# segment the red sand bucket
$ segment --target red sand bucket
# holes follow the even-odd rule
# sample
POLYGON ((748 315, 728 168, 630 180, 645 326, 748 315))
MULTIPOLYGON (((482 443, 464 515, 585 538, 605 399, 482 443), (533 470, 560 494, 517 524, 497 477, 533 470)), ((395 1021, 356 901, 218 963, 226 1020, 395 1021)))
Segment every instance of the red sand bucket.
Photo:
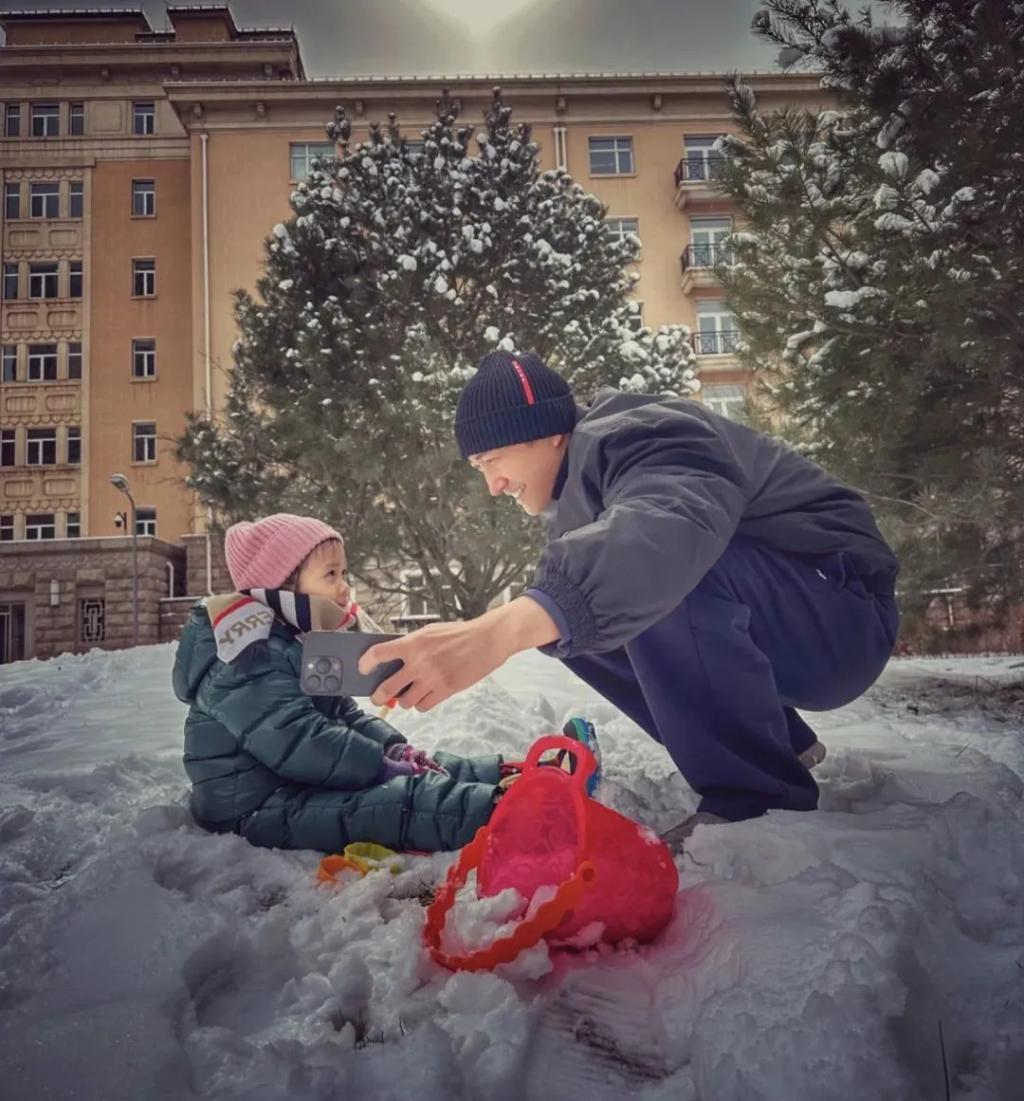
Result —
POLYGON ((568 941, 595 922, 602 926, 599 939, 613 945, 629 937, 641 943, 655 938, 671 920, 679 879, 670 850, 651 831, 586 796, 586 783, 597 763, 585 745, 565 737, 549 736, 539 739, 529 750, 522 775, 501 799, 491 819, 466 846, 428 910, 424 937, 435 961, 453 970, 482 970, 510 960, 545 936, 554 946, 568 941), (446 916, 470 871, 476 867, 478 894, 488 897, 512 886, 528 900, 542 886, 556 887, 554 898, 544 903, 510 935, 466 956, 449 956, 440 949, 446 916), (576 760, 572 775, 559 768, 539 765, 542 754, 563 749, 576 760))

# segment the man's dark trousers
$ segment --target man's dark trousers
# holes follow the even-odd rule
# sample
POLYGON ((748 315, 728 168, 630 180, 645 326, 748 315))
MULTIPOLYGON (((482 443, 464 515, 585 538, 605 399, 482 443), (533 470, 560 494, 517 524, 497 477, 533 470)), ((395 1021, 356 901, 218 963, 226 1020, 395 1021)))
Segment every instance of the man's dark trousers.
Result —
POLYGON ((878 677, 892 653, 900 622, 894 596, 894 570, 864 577, 853 571, 848 556, 840 552, 823 558, 805 558, 778 551, 754 540, 737 536, 696 588, 672 612, 617 650, 566 659, 565 664, 665 746, 688 783, 702 797, 698 808, 735 821, 756 816, 769 809, 815 810, 818 787, 797 756, 815 741, 815 733, 794 709, 830 710, 859 697, 878 677))

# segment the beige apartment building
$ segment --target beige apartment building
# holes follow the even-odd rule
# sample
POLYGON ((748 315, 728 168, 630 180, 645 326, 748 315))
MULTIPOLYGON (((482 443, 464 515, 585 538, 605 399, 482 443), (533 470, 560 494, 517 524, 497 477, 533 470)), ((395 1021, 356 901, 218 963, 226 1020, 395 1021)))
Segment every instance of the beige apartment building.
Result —
MULTIPOLYGON (((441 90, 447 87, 468 120, 478 120, 489 101, 495 77, 308 79, 292 29, 239 29, 227 5, 167 7, 168 30, 154 30, 141 10, 0 13, 7 42, 0 50, 0 172, 3 184, 0 415, 0 662, 101 646, 114 647, 173 638, 192 598, 225 584, 215 547, 205 538, 204 513, 185 488, 173 446, 189 409, 216 409, 223 398, 235 335, 231 292, 255 286, 270 227, 289 216, 289 195, 318 153, 331 152, 323 128, 340 102, 353 120, 356 141, 393 110, 407 134, 428 123, 441 90)), ((734 214, 714 188, 714 139, 732 127, 721 76, 710 74, 501 76, 499 80, 516 119, 531 122, 544 168, 563 167, 607 204, 609 233, 637 233, 643 243, 636 292, 646 324, 683 323, 692 327, 703 399, 727 414, 742 408, 744 377, 733 355, 737 331, 713 272, 734 214)), ((821 101, 817 80, 805 75, 765 74, 748 77, 764 109, 821 101)))

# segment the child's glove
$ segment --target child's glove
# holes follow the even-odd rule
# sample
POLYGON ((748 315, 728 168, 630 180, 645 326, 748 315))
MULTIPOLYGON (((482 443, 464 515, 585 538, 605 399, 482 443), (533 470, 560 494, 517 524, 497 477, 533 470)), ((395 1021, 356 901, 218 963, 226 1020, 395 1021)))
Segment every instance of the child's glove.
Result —
POLYGON ((406 764, 412 767, 412 774, 418 775, 430 771, 445 774, 446 770, 423 751, 417 750, 411 745, 407 743, 396 743, 385 750, 385 758, 394 764, 406 764))
POLYGON ((382 761, 381 770, 377 782, 384 783, 397 777, 408 777, 416 774, 415 766, 411 762, 390 760, 386 755, 382 761))

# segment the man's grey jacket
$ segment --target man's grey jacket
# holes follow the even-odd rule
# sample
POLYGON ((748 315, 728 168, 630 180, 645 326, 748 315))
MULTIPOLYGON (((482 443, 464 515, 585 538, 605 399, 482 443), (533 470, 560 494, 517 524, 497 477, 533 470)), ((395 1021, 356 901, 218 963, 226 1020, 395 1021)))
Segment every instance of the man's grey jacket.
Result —
POLYGON ((581 409, 555 489, 555 499, 543 516, 549 539, 528 592, 547 608, 562 631, 562 639, 549 649, 561 658, 618 648, 672 611, 697 585, 735 535, 749 537, 781 551, 811 559, 842 551, 857 574, 895 578, 897 563, 863 498, 785 445, 687 399, 668 399, 603 389, 588 409, 581 409))

